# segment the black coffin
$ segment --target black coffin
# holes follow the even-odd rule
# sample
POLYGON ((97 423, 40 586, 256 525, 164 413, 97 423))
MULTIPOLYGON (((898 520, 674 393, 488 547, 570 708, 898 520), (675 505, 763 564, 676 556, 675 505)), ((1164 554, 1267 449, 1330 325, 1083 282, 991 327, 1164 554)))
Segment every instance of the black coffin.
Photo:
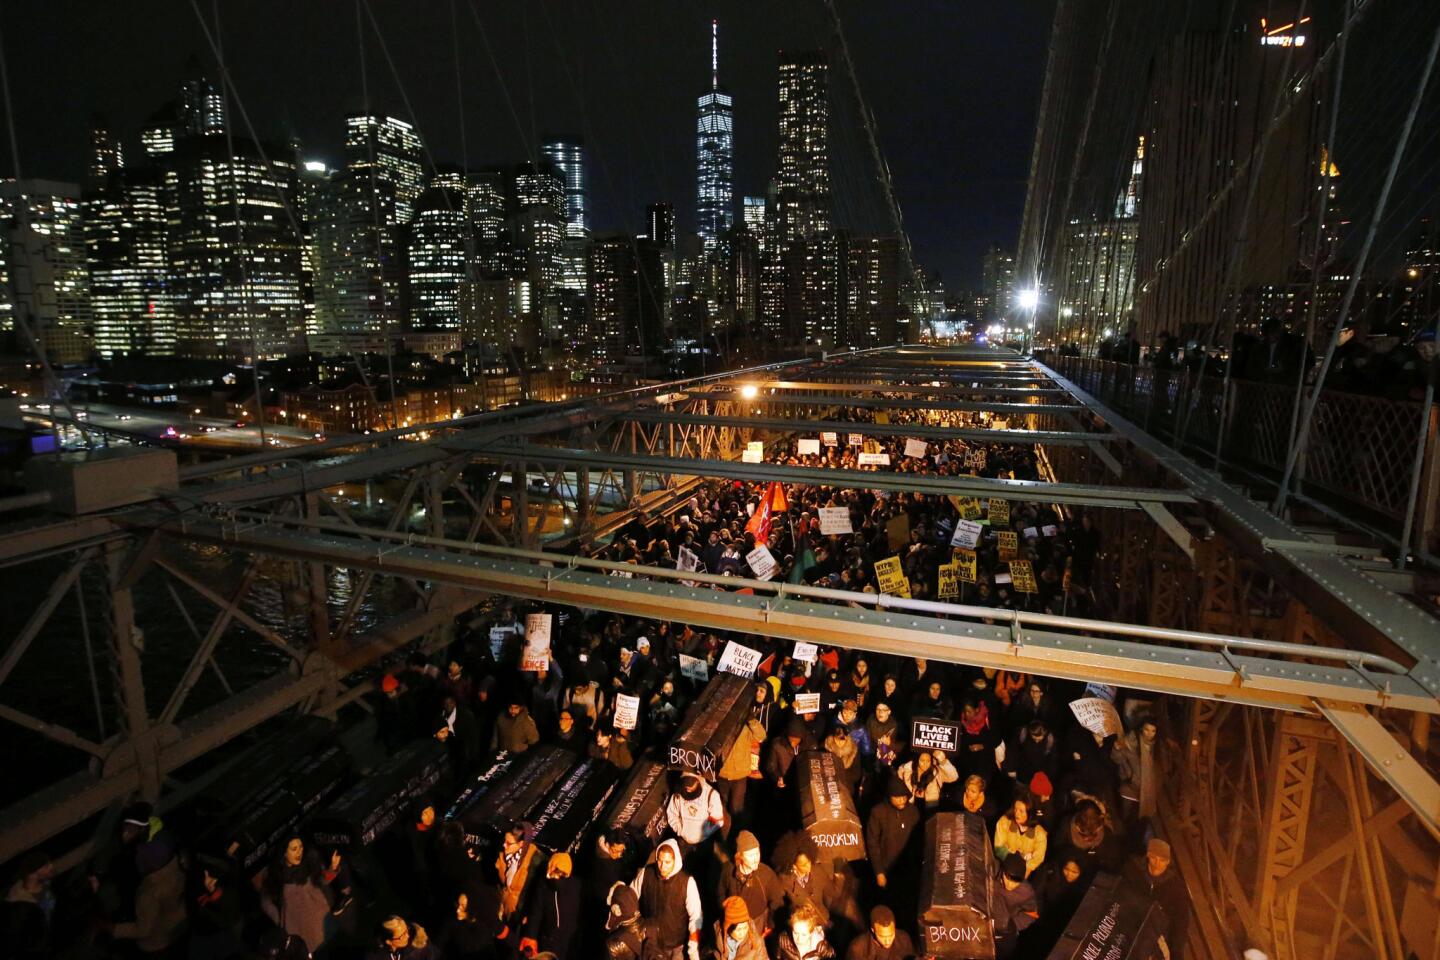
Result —
POLYGON ((717 673, 707 684, 704 690, 689 708, 682 724, 668 748, 668 763, 671 768, 692 771, 713 782, 718 778, 720 769, 750 716, 754 697, 754 681, 728 673, 717 673))
POLYGON ((1143 893, 1127 887, 1117 874, 1100 872, 1096 877, 1059 940, 1048 956, 1048 960, 1087 960, 1092 957, 1108 960, 1159 960, 1163 956, 1158 943, 1167 924, 1162 908, 1143 893))
POLYGON ((813 750, 802 753, 797 762, 798 788, 801 822, 805 831, 814 841, 822 858, 863 859, 866 855, 861 822, 849 790, 838 778, 838 761, 834 755, 824 750, 813 750))
POLYGON ((475 778, 445 815, 447 819, 458 819, 466 829, 467 837, 471 843, 480 843, 493 838, 513 821, 533 822, 554 786, 574 767, 580 763, 580 758, 572 752, 551 744, 536 745, 516 758, 501 752, 494 764, 475 778))
POLYGON ((279 768, 265 786, 248 797, 243 805, 221 819, 201 843, 201 847, 232 858, 244 872, 252 872, 266 865, 275 845, 293 832, 307 815, 340 791, 350 776, 352 767, 350 756, 339 744, 328 744, 279 768))
POLYGON ((590 758, 573 767, 549 795, 533 822, 536 831, 533 842, 551 852, 575 853, 600 821, 600 815, 618 782, 620 772, 607 761, 590 758))
POLYGON ((925 955, 960 960, 992 960, 995 955, 993 916, 1001 898, 991 843, 984 820, 977 815, 962 812, 936 814, 926 823, 924 852, 918 907, 918 927, 921 938, 920 949, 925 955))
POLYGON ((357 849, 371 844, 395 823, 404 817, 412 803, 435 786, 448 767, 448 751, 444 745, 429 737, 411 743, 385 759, 375 770, 331 802, 311 823, 310 832, 316 843, 357 849))
POLYGON ((632 835, 643 838, 650 844, 657 843, 666 830, 665 806, 669 793, 668 768, 657 760, 641 759, 636 761, 624 782, 615 793, 604 818, 607 829, 623 829, 632 835))

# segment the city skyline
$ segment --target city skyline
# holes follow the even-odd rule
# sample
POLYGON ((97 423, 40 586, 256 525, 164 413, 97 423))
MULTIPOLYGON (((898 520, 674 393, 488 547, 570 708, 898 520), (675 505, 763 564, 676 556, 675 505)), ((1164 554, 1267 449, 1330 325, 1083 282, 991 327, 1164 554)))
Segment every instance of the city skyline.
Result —
MULTIPOLYGON (((628 9, 597 29, 593 12, 486 7, 485 35, 496 58, 493 67, 476 23, 462 6, 456 22, 465 100, 462 142, 448 7, 403 18, 396 7, 372 4, 418 121, 416 127, 438 164, 469 162, 469 167, 522 162, 554 133, 578 136, 587 143, 591 228, 643 233, 645 205, 661 201, 675 204, 681 235, 695 232, 695 91, 710 87, 710 20, 717 19, 724 35, 718 71, 737 102, 732 219, 741 219, 740 196, 764 194, 775 157, 774 84, 780 47, 819 45, 827 39, 822 5, 762 17, 740 5, 706 4, 681 12, 651 4, 628 9), (519 41, 527 24, 532 34, 528 55, 519 41)), ((984 48, 956 16, 946 32, 920 17, 884 23, 862 8, 842 9, 859 71, 892 169, 920 264, 957 287, 975 284, 981 253, 990 242, 1012 243, 1024 190, 1025 148, 1038 94, 1049 5, 1045 10, 983 14, 991 33, 1021 46, 1013 63, 984 48), (895 42, 938 51, 942 38, 968 52, 970 83, 944 82, 960 69, 951 57, 918 57, 932 65, 918 70, 886 54, 895 42), (965 103, 967 88, 1008 89, 1007 106, 965 103), (934 136, 954 145, 942 170, 926 159, 934 136), (947 119, 917 138, 916 123, 925 115, 947 119), (1002 165, 1006 130, 1010 157, 1002 165)), ((61 2, 51 11, 6 9, 4 19, 24 177, 79 182, 83 177, 90 116, 100 112, 117 132, 128 154, 138 152, 139 129, 173 90, 192 54, 210 64, 205 38, 187 11, 142 3, 123 24, 64 12, 74 5, 61 2), (62 99, 30 82, 38 56, 69 81, 62 99), (146 57, 121 57, 113 51, 127 45, 146 57), (38 43, 21 45, 15 40, 35 34, 38 43)), ((343 159, 344 118, 363 106, 353 18, 348 13, 330 26, 337 41, 323 65, 297 54, 315 34, 314 14, 285 8, 283 17, 263 2, 240 13, 222 8, 224 49, 239 94, 263 140, 299 136, 304 157, 338 167, 343 159), (267 20, 289 25, 278 33, 265 27, 267 20)), ((371 113, 411 119, 369 26, 365 57, 371 113)), ((880 232, 883 208, 878 192, 839 212, 867 222, 845 225, 880 232)), ((858 132, 849 132, 834 147, 851 169, 863 169, 858 132)))

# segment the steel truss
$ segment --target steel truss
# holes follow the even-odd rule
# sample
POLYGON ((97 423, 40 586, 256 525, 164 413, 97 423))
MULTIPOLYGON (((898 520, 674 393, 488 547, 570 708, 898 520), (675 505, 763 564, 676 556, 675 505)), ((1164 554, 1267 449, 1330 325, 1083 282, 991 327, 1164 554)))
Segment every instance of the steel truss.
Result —
MULTIPOLYGON (((1383 826, 1364 829, 1389 841, 1402 829, 1418 844, 1440 820, 1432 779, 1390 729, 1394 720, 1436 713, 1440 670, 1420 639, 1440 635, 1440 625, 1294 531, 1144 435, 1047 368, 1010 356, 904 348, 744 371, 551 406, 524 408, 185 469, 179 492, 128 509, 0 529, 0 565, 66 557, 67 563, 0 657, 0 684, 38 648, 50 617, 84 579, 103 571, 104 613, 90 619, 114 653, 116 718, 105 717, 100 694, 94 731, 68 730, 4 703, 0 715, 92 759, 85 770, 0 813, 0 861, 135 794, 166 803, 185 794, 175 772, 267 719, 291 710, 334 711, 368 689, 350 675, 419 638, 438 645, 456 616, 498 593, 782 637, 1065 677, 1093 679, 1185 697, 1193 712, 1182 790, 1168 827, 1198 895, 1216 898, 1211 931, 1241 930, 1272 946, 1308 919, 1288 907, 1290 892, 1328 873, 1305 874, 1316 837, 1334 841, 1333 823, 1296 840, 1279 831, 1298 821, 1298 793, 1271 805, 1267 789, 1290 745, 1275 730, 1325 731, 1330 738, 1317 754, 1320 773, 1342 772, 1328 756, 1348 756, 1360 816, 1370 802, 1383 826), (672 571, 627 569, 649 578, 612 578, 602 562, 542 552, 542 544, 600 541, 626 521, 635 505, 659 512, 679 510, 696 484, 711 476, 1030 500, 1089 509, 1105 533, 1095 590, 1112 623, 864 596, 865 610, 835 605, 854 598, 832 591, 759 583, 753 596, 685 586, 672 571), (1030 484, 739 463, 745 443, 779 441, 826 431, 1035 444, 1054 483, 1030 484), (195 643, 177 684, 148 692, 131 592, 143 578, 166 584, 195 643), (832 418, 842 410, 950 409, 997 414, 1028 426, 1000 431, 848 422, 832 418), (214 653, 238 629, 275 650, 284 669, 247 689, 231 690, 214 653), (1218 785, 1237 756, 1253 767, 1243 782, 1252 824, 1276 823, 1250 864, 1218 785), (278 578, 304 602, 303 627, 268 624, 249 609, 256 583, 278 578), (183 560, 195 543, 247 558, 234 582, 206 583, 183 560), (390 622, 359 635, 359 608, 382 582, 407 598, 390 622), (334 491, 367 481, 384 487, 385 510, 349 507, 334 491), (207 674, 227 692, 215 704, 197 705, 191 693, 207 674), (1256 752, 1229 750, 1235 722, 1217 718, 1249 725, 1256 752), (344 568, 353 587, 344 603, 328 594, 328 579, 344 568), (1017 388, 1026 395, 1065 403, 1012 403, 1017 388), (734 388, 746 383, 764 391, 749 399, 734 388), (942 387, 894 387, 899 378, 942 387)), ((1367 881, 1357 861, 1350 896, 1368 883, 1375 911, 1349 911, 1339 940, 1386 942, 1379 875, 1372 855, 1367 881)), ((1333 868, 1361 856, 1354 843, 1327 861, 1333 868)), ((1286 782, 1303 783, 1305 765, 1297 760, 1286 782)))

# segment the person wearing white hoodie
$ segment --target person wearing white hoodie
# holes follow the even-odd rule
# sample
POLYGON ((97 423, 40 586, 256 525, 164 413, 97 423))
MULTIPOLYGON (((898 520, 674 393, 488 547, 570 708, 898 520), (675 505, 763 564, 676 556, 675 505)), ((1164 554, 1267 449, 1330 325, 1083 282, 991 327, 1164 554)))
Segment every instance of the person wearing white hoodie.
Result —
POLYGON ((674 838, 663 841, 656 849, 653 861, 638 873, 631 885, 638 897, 642 917, 656 927, 655 942, 664 960, 698 960, 700 939, 703 921, 701 900, 695 880, 682 868, 680 845, 674 838))
POLYGON ((669 796, 666 807, 666 817, 668 826, 688 851, 708 838, 724 824, 725 812, 720 795, 709 783, 693 773, 687 773, 682 776, 680 789, 669 796))

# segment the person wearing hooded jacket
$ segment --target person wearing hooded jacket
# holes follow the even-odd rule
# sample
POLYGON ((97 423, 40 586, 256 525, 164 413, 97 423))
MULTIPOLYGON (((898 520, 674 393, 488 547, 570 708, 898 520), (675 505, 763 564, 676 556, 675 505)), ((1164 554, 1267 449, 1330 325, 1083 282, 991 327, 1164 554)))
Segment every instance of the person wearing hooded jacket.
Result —
POLYGON ((724 809, 729 815, 725 831, 728 839, 731 830, 747 826, 748 818, 746 800, 748 783, 751 777, 753 756, 758 753, 766 737, 765 726, 753 715, 742 728, 721 767, 715 790, 724 809))
POLYGON ((906 852, 911 845, 920 821, 919 811, 911 800, 911 790, 897 777, 891 777, 886 787, 886 799, 875 804, 868 817, 865 832, 866 852, 879 887, 888 889, 892 879, 905 879, 894 875, 896 867, 902 863, 906 852))
POLYGON ((680 788, 668 798, 665 810, 667 823, 670 829, 683 844, 687 851, 697 846, 709 838, 725 823, 725 811, 719 793, 697 774, 687 772, 682 776, 680 788))
POLYGON ((549 951, 558 960, 568 960, 575 952, 576 936, 580 926, 581 892, 580 881, 573 876, 573 864, 569 853, 557 852, 549 858, 544 880, 537 888, 528 906, 520 945, 523 952, 528 944, 536 952, 549 951))
POLYGON ((724 901, 737 896, 746 904, 753 924, 762 936, 768 936, 773 926, 773 914, 784 903, 784 894, 778 877, 770 866, 762 862, 759 842, 749 830, 741 830, 737 836, 734 860, 723 868, 717 888, 718 899, 724 901))
POLYGON ((638 897, 641 917, 655 925, 653 940, 658 950, 656 956, 669 960, 698 960, 700 935, 703 925, 702 904, 695 881, 683 868, 679 843, 672 838, 662 842, 656 849, 653 861, 638 873, 631 885, 638 897))
POLYGON ((623 883, 614 883, 607 894, 605 929, 607 933, 604 956, 611 960, 656 960, 660 955, 655 936, 655 924, 643 919, 640 912, 638 896, 631 887, 623 883))
POLYGON ((501 749, 513 754, 522 753, 539 742, 540 738, 536 725, 524 704, 517 699, 507 705, 507 709, 496 718, 491 749, 501 749))

